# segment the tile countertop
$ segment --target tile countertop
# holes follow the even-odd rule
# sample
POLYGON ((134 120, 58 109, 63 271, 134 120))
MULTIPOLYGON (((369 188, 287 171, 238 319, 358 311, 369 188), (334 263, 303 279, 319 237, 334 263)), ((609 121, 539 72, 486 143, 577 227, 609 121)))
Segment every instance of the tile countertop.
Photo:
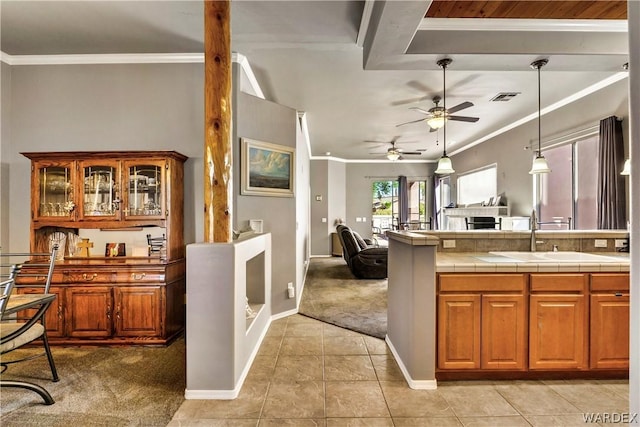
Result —
POLYGON ((449 253, 437 252, 436 257, 436 273, 467 272, 487 273, 496 272, 620 272, 629 272, 629 254, 617 252, 599 252, 593 254, 609 257, 619 258, 619 262, 584 262, 580 263, 566 262, 524 262, 502 257, 488 252, 471 252, 449 253))

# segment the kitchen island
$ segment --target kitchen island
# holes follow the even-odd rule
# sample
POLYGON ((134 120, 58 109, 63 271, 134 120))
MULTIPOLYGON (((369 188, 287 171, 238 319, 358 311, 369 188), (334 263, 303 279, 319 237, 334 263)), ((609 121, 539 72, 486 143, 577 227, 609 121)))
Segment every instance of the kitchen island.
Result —
POLYGON ((389 329, 387 341, 410 385, 415 388, 435 388, 436 379, 567 378, 625 378, 628 374, 629 332, 629 255, 616 252, 583 253, 577 252, 464 252, 448 253, 436 252, 437 238, 419 233, 389 233, 389 329), (425 262, 435 267, 429 272, 420 267, 426 255, 434 258, 425 262), (417 342, 407 351, 404 342, 406 336, 417 342), (423 310, 410 310, 399 306, 408 302, 423 310), (425 240, 431 244, 432 254, 425 253, 425 240), (415 354, 417 349, 423 349, 422 358, 415 354), (409 274, 416 268, 421 269, 420 274, 409 274), (405 363, 408 354, 410 363, 405 363))

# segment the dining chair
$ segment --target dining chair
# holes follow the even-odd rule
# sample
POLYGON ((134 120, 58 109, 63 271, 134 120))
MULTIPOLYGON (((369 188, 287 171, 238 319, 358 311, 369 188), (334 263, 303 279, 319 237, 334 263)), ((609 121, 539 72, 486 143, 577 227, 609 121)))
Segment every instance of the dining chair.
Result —
MULTIPOLYGON (((45 321, 46 312, 51 304, 50 300, 31 309, 22 311, 14 317, 5 316, 4 310, 0 319, 0 353, 3 357, 0 363, 2 373, 12 364, 33 359, 46 354, 54 382, 58 382, 59 378, 48 340, 45 321), (31 343, 41 338, 45 352, 27 356, 7 359, 4 355, 31 343)), ((13 261, 20 258, 31 267, 47 269, 44 276, 44 284, 40 285, 43 290, 42 294, 49 294, 58 246, 53 245, 51 253, 0 253, 1 258, 13 261)), ((22 272, 30 269, 23 269, 21 264, 12 264, 9 274, 9 280, 15 281, 21 277, 43 277, 42 273, 22 272)), ((8 302, 8 294, 6 299, 3 304, 8 302)), ((29 283, 29 287, 37 287, 29 283)), ((2 264, 6 268, 8 264, 2 264)))

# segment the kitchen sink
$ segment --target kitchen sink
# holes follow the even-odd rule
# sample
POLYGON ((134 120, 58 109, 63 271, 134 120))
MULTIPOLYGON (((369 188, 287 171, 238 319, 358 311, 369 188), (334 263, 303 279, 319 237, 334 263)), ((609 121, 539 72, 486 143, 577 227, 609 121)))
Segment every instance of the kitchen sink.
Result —
POLYGON ((515 262, 535 262, 564 263, 606 263, 623 262, 624 258, 612 257, 588 253, 569 251, 547 252, 520 252, 516 251, 506 252, 497 252, 489 252, 493 255, 504 257, 511 259, 515 262))

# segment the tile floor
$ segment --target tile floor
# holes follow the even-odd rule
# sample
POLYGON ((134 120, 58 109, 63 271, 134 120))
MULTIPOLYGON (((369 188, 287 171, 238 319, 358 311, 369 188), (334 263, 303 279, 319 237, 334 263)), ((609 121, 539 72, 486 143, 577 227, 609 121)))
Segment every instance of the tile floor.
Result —
POLYGON ((383 341, 298 315, 272 322, 238 398, 234 400, 185 400, 168 426, 300 426, 439 426, 585 426, 583 413, 624 413, 628 411, 628 382, 619 380, 595 381, 500 381, 438 382, 438 390, 413 390, 408 387, 396 363, 383 341))

